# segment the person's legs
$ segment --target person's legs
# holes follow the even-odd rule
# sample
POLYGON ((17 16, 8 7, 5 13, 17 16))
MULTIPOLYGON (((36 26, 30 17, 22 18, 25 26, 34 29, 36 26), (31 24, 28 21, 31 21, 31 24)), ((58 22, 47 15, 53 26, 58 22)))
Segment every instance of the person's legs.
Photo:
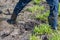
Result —
POLYGON ((50 24, 53 29, 57 29, 57 23, 58 11, 58 6, 59 0, 47 0, 48 3, 50 7, 50 14, 48 18, 49 24, 49 26, 50 24))
POLYGON ((19 0, 19 1, 14 9, 13 13, 10 20, 7 20, 8 23, 14 24, 16 21, 17 15, 18 17, 19 12, 21 12, 21 10, 32 0, 19 0))

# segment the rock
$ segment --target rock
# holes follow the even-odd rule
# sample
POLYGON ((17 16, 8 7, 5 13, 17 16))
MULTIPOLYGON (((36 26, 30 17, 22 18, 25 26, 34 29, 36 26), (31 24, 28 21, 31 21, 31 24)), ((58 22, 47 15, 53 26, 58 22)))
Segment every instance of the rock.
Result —
POLYGON ((2 31, 0 31, 0 36, 3 38, 9 35, 14 29, 13 28, 14 26, 9 24, 5 21, 2 21, 0 25, 2 25, 0 27, 2 27, 2 31))
POLYGON ((46 35, 42 35, 41 38, 43 40, 48 40, 48 36, 46 35))
POLYGON ((3 38, 4 38, 10 35, 11 31, 6 32, 8 31, 3 31, 1 32, 0 33, 0 37, 3 38))
POLYGON ((14 35, 19 35, 20 33, 20 29, 14 29, 14 31, 9 35, 16 36, 14 35))
POLYGON ((32 32, 26 32, 21 36, 19 36, 19 39, 22 40, 29 40, 31 33, 32 32))
POLYGON ((10 34, 4 33, 2 36, 1 34, 1 38, 4 38, 8 36, 10 34))
POLYGON ((41 24, 37 21, 29 19, 29 21, 28 19, 25 23, 25 27, 24 25, 25 29, 26 30, 28 31, 33 29, 35 25, 37 25, 41 24))

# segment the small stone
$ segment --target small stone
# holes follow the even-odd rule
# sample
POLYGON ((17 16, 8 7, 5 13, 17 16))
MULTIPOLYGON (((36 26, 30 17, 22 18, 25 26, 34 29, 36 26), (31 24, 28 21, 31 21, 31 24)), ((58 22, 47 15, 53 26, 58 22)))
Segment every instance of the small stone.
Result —
POLYGON ((9 34, 6 33, 6 34, 1 35, 1 38, 4 38, 8 36, 9 34))
POLYGON ((14 31, 9 35, 16 36, 14 35, 19 35, 20 33, 20 29, 14 29, 14 31))

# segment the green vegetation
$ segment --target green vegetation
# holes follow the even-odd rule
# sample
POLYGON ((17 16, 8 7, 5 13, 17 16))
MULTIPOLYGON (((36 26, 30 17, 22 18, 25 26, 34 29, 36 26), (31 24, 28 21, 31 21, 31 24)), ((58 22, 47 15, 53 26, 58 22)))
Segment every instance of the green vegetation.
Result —
POLYGON ((48 9, 46 12, 42 12, 45 11, 46 8, 43 6, 35 5, 29 8, 27 8, 28 11, 32 13, 36 13, 35 18, 41 20, 47 20, 45 21, 49 20, 46 18, 48 17, 50 12, 49 11, 48 9))
MULTIPOLYGON (((58 28, 59 30, 55 31, 52 30, 50 26, 46 23, 47 24, 42 24, 35 26, 34 30, 32 31, 34 32, 32 36, 31 34, 30 40, 39 40, 40 39, 41 40, 41 38, 38 39, 37 35, 41 37, 41 35, 47 34, 49 36, 48 39, 51 40, 60 40, 60 4, 59 2, 59 9, 58 12, 59 12, 58 16, 59 14, 58 18, 59 22, 58 20, 58 28)), ((40 20, 44 20, 48 21, 48 17, 50 12, 49 10, 45 11, 46 8, 43 6, 38 5, 41 4, 39 3, 43 1, 41 0, 33 0, 33 4, 34 3, 36 4, 32 7, 28 8, 28 11, 32 13, 36 13, 35 18, 35 19, 40 20), (46 12, 43 12, 44 11, 46 12)))
POLYGON ((42 0, 33 0, 34 5, 35 4, 39 4, 42 0))
POLYGON ((37 34, 51 34, 52 32, 52 31, 49 25, 47 24, 41 24, 37 26, 35 26, 34 32, 37 34))
POLYGON ((38 10, 40 10, 40 7, 36 5, 27 9, 28 11, 33 13, 37 11, 38 10))
POLYGON ((30 35, 30 40, 42 40, 37 37, 38 36, 33 35, 31 37, 30 35))
POLYGON ((45 0, 32 0, 34 4, 38 4, 37 5, 44 1, 47 1, 45 0))
POLYGON ((42 20, 46 20, 47 21, 48 20, 49 12, 48 10, 47 12, 43 13, 44 14, 39 13, 36 15, 36 19, 42 20))
POLYGON ((47 34, 49 36, 48 39, 51 40, 60 40, 60 32, 58 31, 53 31, 48 24, 41 24, 37 26, 35 26, 33 35, 30 37, 30 40, 39 40, 40 39, 41 40, 41 38, 37 39, 39 38, 35 35, 37 35, 41 37, 41 35, 47 34))
POLYGON ((27 9, 28 11, 33 13, 38 12, 39 13, 40 12, 41 14, 41 11, 45 10, 44 6, 34 5, 34 6, 27 9))
POLYGON ((48 39, 50 40, 60 40, 60 34, 54 33, 53 33, 51 38, 48 39))

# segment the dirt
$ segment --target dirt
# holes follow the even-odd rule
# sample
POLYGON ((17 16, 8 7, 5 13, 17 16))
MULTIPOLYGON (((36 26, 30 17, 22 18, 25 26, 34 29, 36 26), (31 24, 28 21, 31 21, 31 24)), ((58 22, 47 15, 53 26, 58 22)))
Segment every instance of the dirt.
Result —
POLYGON ((18 2, 20 0, 0 0, 0 40, 29 40, 30 35, 31 35, 35 25, 39 25, 40 23, 40 21, 36 20, 33 19, 33 16, 31 12, 26 11, 26 7, 27 8, 31 6, 33 6, 33 4, 29 3, 19 14, 17 18, 17 23, 13 25, 8 23, 7 22, 8 19, 10 19, 13 12, 14 8, 18 2), (29 17, 32 16, 32 18, 29 17))

